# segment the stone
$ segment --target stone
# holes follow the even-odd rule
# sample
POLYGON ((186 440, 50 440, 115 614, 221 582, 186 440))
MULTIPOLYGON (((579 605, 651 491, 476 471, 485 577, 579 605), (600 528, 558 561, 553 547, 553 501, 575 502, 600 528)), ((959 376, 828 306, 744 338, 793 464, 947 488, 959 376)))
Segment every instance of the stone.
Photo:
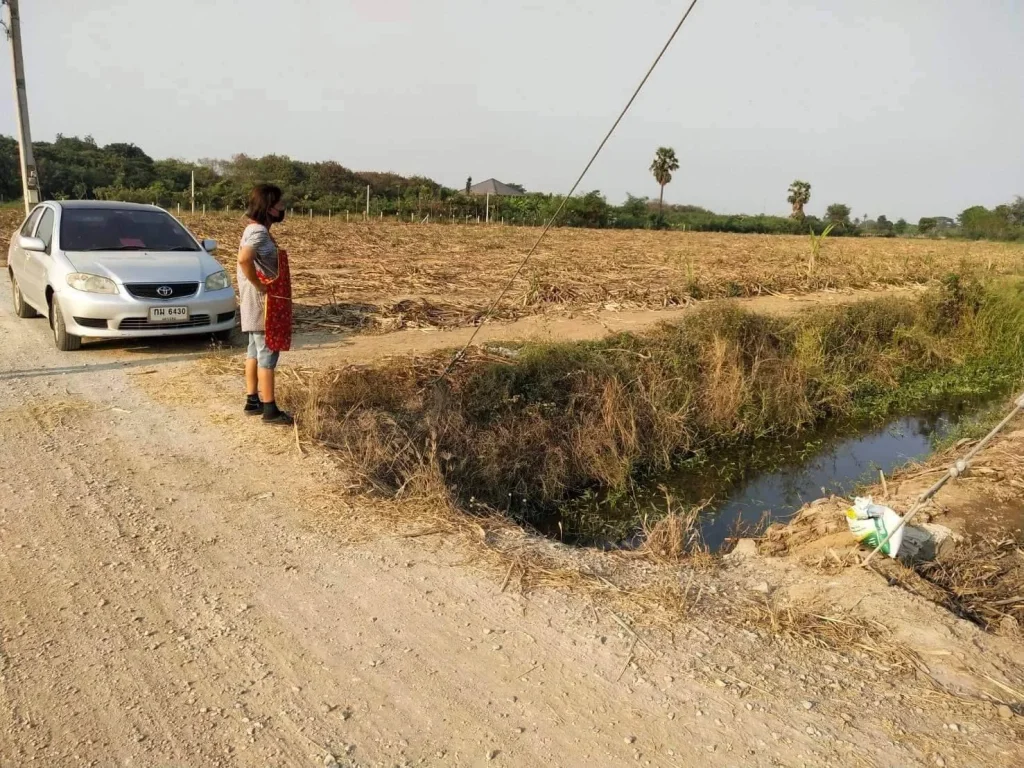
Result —
POLYGON ((755 557, 758 555, 757 543, 755 539, 746 538, 739 540, 731 552, 724 557, 728 560, 740 560, 755 557))
POLYGON ((1002 636, 1007 637, 1017 637, 1020 632, 1020 624, 1015 617, 1007 615, 1000 620, 997 633, 1002 636))

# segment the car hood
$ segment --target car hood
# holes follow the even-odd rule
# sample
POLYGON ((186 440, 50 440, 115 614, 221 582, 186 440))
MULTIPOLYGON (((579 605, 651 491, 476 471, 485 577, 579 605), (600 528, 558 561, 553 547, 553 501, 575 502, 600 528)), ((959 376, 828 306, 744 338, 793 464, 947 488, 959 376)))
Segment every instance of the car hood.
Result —
POLYGON ((211 274, 221 270, 220 265, 204 251, 191 252, 107 251, 92 252, 64 252, 67 259, 78 272, 107 277, 121 283, 148 282, 190 282, 201 281, 211 274))

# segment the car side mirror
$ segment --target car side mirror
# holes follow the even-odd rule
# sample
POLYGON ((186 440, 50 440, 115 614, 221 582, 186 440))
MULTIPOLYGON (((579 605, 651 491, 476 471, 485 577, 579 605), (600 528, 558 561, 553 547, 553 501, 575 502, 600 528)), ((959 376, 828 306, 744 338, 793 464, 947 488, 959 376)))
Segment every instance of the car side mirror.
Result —
POLYGON ((19 241, 19 247, 26 251, 41 252, 46 252, 46 246, 42 238, 24 236, 20 236, 19 241))
POLYGON ((212 239, 204 239, 202 242, 202 246, 205 251, 209 253, 213 253, 217 248, 217 241, 212 239))

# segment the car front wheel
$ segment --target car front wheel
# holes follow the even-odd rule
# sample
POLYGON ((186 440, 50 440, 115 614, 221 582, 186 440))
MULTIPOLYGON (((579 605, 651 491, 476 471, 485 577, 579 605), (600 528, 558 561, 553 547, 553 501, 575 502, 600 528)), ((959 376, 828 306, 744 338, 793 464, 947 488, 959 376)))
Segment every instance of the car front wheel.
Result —
POLYGON ((63 351, 75 351, 80 349, 82 341, 81 337, 68 333, 60 306, 56 298, 51 299, 50 314, 50 321, 53 332, 55 344, 58 350, 63 351))
POLYGON ((12 272, 10 276, 11 280, 11 286, 15 313, 19 318, 28 319, 37 316, 36 311, 26 303, 17 281, 12 272))

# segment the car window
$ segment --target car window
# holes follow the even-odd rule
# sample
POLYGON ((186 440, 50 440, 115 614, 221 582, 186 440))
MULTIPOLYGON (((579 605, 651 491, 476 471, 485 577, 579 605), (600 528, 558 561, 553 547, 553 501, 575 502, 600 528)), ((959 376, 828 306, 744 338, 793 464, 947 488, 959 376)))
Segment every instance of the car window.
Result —
POLYGON ((36 237, 42 239, 45 245, 46 253, 50 253, 53 236, 54 224, 55 217, 52 209, 46 208, 41 217, 36 233, 36 237))
POLYGON ((62 215, 60 234, 60 242, 62 251, 201 251, 199 245, 175 219, 163 211, 142 209, 95 208, 65 208, 62 215))
POLYGON ((43 209, 41 207, 35 209, 30 215, 24 224, 20 231, 20 235, 28 237, 32 236, 33 229, 41 214, 43 209))

